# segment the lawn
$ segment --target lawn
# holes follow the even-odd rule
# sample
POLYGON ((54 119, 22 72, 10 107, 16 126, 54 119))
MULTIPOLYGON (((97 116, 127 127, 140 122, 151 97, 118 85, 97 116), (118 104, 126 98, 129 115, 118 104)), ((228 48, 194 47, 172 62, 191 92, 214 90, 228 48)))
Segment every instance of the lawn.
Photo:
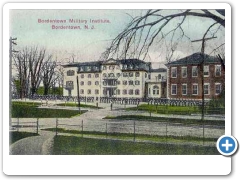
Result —
MULTIPOLYGON (((154 105, 142 104, 137 107, 126 108, 128 109, 126 110, 133 110, 146 111, 154 113, 165 114, 173 114, 186 115, 197 114, 201 114, 201 108, 197 106, 172 106, 154 105)), ((209 110, 206 107, 205 114, 225 114, 225 111, 221 109, 209 110)))
POLYGON ((38 134, 37 133, 25 132, 20 132, 14 131, 16 132, 10 132, 9 135, 10 138, 9 141, 10 139, 9 143, 10 145, 19 140, 27 137, 33 136, 37 136, 38 134))
MULTIPOLYGON (((22 102, 12 102, 12 110, 11 108, 12 114, 12 118, 68 118, 73 116, 80 115, 78 111, 79 110, 75 110, 57 109, 50 109, 38 108, 38 105, 40 105, 40 103, 22 102)), ((83 112, 84 114, 84 111, 83 112)))
POLYGON ((159 144, 155 143, 133 142, 115 140, 97 139, 85 138, 70 136, 55 136, 54 141, 53 154, 56 155, 219 155, 218 151, 217 151, 216 147, 202 146, 185 145, 177 144, 159 144))
MULTIPOLYGON (((67 102, 69 103, 60 103, 55 105, 60 106, 65 106, 74 107, 78 107, 78 103, 71 103, 67 102)), ((83 104, 81 102, 80 107, 88 108, 97 109, 101 109, 103 108, 99 107, 93 105, 83 104)))
MULTIPOLYGON (((134 140, 141 140, 155 142, 166 142, 166 141, 170 143, 183 143, 187 142, 188 143, 199 144, 203 144, 203 139, 202 137, 186 136, 165 136, 153 135, 141 134, 125 133, 120 133, 114 132, 110 133, 95 131, 85 131, 71 130, 67 130, 63 128, 57 128, 57 132, 60 133, 66 133, 70 134, 81 135, 85 137, 105 138, 112 139, 130 140, 136 139, 134 140)), ((207 142, 215 143, 217 140, 217 138, 204 138, 204 142, 206 143, 207 142)), ((48 128, 44 129, 41 130, 56 132, 56 128, 48 128)))
MULTIPOLYGON (((110 119, 127 120, 145 121, 166 122, 171 123, 191 124, 203 125, 203 121, 194 119, 183 119, 177 118, 159 117, 154 117, 139 115, 123 115, 121 116, 107 116, 103 119, 110 119)), ((216 125, 225 126, 225 121, 221 120, 205 120, 204 123, 206 125, 216 125)))

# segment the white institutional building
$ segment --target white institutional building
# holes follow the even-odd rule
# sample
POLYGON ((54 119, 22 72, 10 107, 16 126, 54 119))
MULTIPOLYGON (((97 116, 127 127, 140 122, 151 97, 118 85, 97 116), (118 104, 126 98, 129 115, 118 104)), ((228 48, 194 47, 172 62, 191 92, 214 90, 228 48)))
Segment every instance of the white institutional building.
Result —
POLYGON ((135 59, 128 59, 118 60, 110 59, 106 61, 83 62, 81 63, 72 63, 63 65, 64 69, 64 85, 63 96, 77 96, 77 75, 79 82, 79 93, 80 97, 91 97, 95 99, 102 97, 130 98, 157 98, 166 97, 166 90, 167 92, 166 82, 167 70, 163 68, 156 69, 152 69, 151 63, 145 62, 141 60, 135 59))

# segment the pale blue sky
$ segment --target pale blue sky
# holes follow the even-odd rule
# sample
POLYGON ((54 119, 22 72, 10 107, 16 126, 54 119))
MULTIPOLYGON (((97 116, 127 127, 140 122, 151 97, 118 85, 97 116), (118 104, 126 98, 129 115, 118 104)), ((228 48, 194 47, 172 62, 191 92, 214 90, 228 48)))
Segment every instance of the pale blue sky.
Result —
MULTIPOLYGON (((65 61, 74 53, 76 61, 91 61, 98 60, 101 54, 109 45, 112 39, 114 39, 125 27, 131 19, 130 15, 134 17, 143 14, 145 10, 10 10, 10 36, 19 38, 17 39, 18 46, 14 49, 20 49, 23 47, 37 45, 40 47, 44 47, 50 52, 57 56, 58 60, 63 60, 65 61), (63 20, 74 19, 86 20, 95 19, 107 19, 112 23, 106 24, 95 24, 95 29, 91 30, 87 30, 83 29, 79 30, 53 30, 50 23, 46 24, 38 23, 38 19, 65 19, 63 20)), ((184 23, 185 32, 191 39, 202 37, 204 30, 213 22, 191 17, 184 23)), ((196 43, 191 45, 187 42, 183 41, 176 52, 176 55, 182 57, 193 53, 200 50, 200 43, 196 43)), ((160 48, 157 43, 149 52, 152 61, 159 62, 163 62, 165 59, 165 49, 160 48)), ((218 40, 214 40, 209 43, 209 52, 211 45, 215 47, 215 43, 219 44, 219 38, 218 40)), ((220 36, 220 41, 224 41, 224 32, 220 32, 220 36)), ((79 25, 83 28, 83 24, 71 24, 67 23, 65 24, 56 24, 59 25, 79 25)), ((93 24, 88 23, 89 27, 93 24)))

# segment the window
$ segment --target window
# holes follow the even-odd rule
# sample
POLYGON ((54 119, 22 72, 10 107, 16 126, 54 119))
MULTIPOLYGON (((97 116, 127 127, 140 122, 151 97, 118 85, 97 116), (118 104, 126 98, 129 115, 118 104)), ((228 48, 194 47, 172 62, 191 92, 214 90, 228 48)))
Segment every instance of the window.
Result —
POLYGON ((133 72, 129 72, 129 77, 133 77, 133 72))
POLYGON ((95 85, 99 85, 99 81, 95 81, 95 85))
POLYGON ((91 85, 91 81, 88 81, 88 85, 91 85))
POLYGON ((119 81, 117 81, 117 85, 120 85, 122 83, 119 81))
POLYGON ((123 90, 123 94, 126 95, 127 94, 127 90, 125 90, 127 89, 123 90))
POLYGON ((86 70, 88 71, 91 71, 91 66, 86 66, 86 70))
POLYGON ((80 94, 84 94, 84 90, 82 89, 80 89, 80 94))
POLYGON ((80 66, 82 67, 79 67, 79 71, 84 71, 84 67, 80 66))
POLYGON ((147 73, 145 73, 145 78, 147 78, 147 73))
POLYGON ((221 93, 221 84, 219 83, 215 83, 215 94, 218 95, 221 93))
POLYGON ((105 89, 103 89, 103 95, 107 95, 107 90, 105 89))
POLYGON ((108 77, 115 77, 114 73, 110 73, 109 72, 108 77))
POLYGON ((120 89, 117 89, 117 95, 120 95, 120 89))
POLYGON ((194 95, 198 95, 198 84, 193 84, 192 87, 192 94, 194 95))
POLYGON ((139 71, 138 73, 137 71, 135 74, 135 77, 139 77, 140 75, 139 71))
POLYGON ((209 67, 210 66, 206 65, 204 67, 204 77, 208 77, 209 75, 209 67))
POLYGON ((99 90, 97 88, 95 91, 95 94, 99 94, 99 90))
POLYGON ((127 81, 123 81, 123 85, 127 85, 127 81))
POLYGON ((136 89, 135 91, 135 95, 139 95, 140 93, 139 89, 136 89))
POLYGON ((91 74, 88 74, 88 78, 91 78, 91 74))
POLYGON ((204 94, 209 95, 209 83, 204 83, 204 94))
POLYGON ((81 80, 80 85, 84 85, 84 81, 82 81, 81 80))
POLYGON ((182 84, 182 95, 187 95, 187 84, 182 84))
POLYGON ((197 66, 193 66, 192 69, 192 77, 197 77, 198 75, 198 70, 197 66))
POLYGON ((91 89, 88 89, 87 93, 88 91, 88 94, 91 94, 91 89))
POLYGON ((159 95, 159 86, 155 85, 154 87, 153 85, 153 95, 159 95))
POLYGON ((129 82, 129 85, 133 85, 133 81, 131 79, 129 82))
POLYGON ((127 69, 127 66, 126 63, 123 67, 123 69, 127 69))
POLYGON ((176 78, 177 76, 177 67, 171 67, 171 76, 172 78, 176 78))
POLYGON ((129 95, 133 95, 133 90, 131 88, 129 91, 129 95))
POLYGON ((106 66, 103 66, 103 70, 106 70, 106 66))
POLYGON ((99 74, 95 74, 95 78, 98 78, 99 76, 99 74))
POLYGON ((73 83, 73 81, 66 81, 66 88, 71 89, 73 89, 74 88, 73 83))
POLYGON ((151 74, 148 74, 148 79, 151 79, 151 74))
POLYGON ((84 78, 84 74, 81 74, 81 78, 84 78))
POLYGON ((105 73, 104 72, 103 77, 107 77, 107 74, 105 73))
POLYGON ((187 76, 187 67, 182 67, 181 70, 182 74, 182 78, 186 78, 187 76))
POLYGON ((158 74, 158 80, 161 80, 161 74, 158 74))
POLYGON ((68 70, 67 72, 67 76, 74 76, 75 72, 74 70, 68 70))
POLYGON ((171 87, 171 95, 176 95, 177 93, 177 85, 176 84, 172 84, 171 87))
POLYGON ((215 76, 221 76, 221 65, 215 65, 215 76))
POLYGON ((114 65, 110 65, 109 68, 109 70, 114 70, 115 68, 115 66, 114 65))
POLYGON ((97 72, 99 69, 99 67, 98 66, 94 66, 94 68, 97 72))
POLYGON ((122 75, 119 73, 117 73, 117 77, 120 77, 122 75))
POLYGON ((129 68, 132 69, 133 69, 133 65, 129 65, 129 68))
POLYGON ((136 80, 135 83, 135 85, 140 85, 140 81, 136 80))
POLYGON ((123 75, 123 77, 128 77, 128 73, 124 72, 123 75))
POLYGON ((105 81, 103 81, 103 85, 106 86, 107 84, 107 82, 105 81))

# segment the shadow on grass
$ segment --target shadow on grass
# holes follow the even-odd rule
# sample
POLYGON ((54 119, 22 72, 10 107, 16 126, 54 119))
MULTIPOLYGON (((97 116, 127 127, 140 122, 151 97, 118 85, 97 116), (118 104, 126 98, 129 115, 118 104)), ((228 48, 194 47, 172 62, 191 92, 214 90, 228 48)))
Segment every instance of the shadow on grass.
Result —
POLYGON ((10 145, 21 139, 28 137, 34 136, 38 136, 40 134, 28 132, 23 132, 11 131, 13 132, 9 132, 9 145, 10 145))
POLYGON ((121 141, 117 140, 95 139, 85 138, 70 136, 55 136, 54 141, 53 154, 56 155, 219 155, 218 151, 217 151, 216 147, 204 146, 183 145, 181 144, 159 144, 155 143, 135 142, 121 141))

